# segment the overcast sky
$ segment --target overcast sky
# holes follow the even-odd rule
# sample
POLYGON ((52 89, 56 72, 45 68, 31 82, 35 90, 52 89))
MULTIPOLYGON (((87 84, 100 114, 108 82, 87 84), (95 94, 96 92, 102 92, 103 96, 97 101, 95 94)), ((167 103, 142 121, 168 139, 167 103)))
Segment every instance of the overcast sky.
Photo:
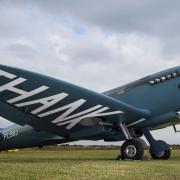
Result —
MULTIPOLYGON (((74 83, 99 92, 102 92, 112 88, 164 69, 180 65, 180 1, 176 0, 169 1, 159 0, 154 1, 150 0, 87 0, 34 0, 28 1, 24 0, 0 0, 0 63, 42 73, 48 75, 74 83)), ((170 143, 180 143, 180 134, 173 134, 172 127, 155 133, 156 137, 166 140, 170 143)), ((7 121, 1 120, 0 126, 3 127, 7 125, 7 121)))

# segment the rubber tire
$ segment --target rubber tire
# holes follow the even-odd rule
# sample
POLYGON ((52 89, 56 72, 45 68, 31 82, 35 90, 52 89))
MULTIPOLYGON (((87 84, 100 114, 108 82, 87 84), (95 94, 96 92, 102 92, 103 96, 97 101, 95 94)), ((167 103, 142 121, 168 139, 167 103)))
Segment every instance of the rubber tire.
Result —
POLYGON ((171 150, 169 149, 170 150, 166 150, 163 156, 158 156, 154 154, 151 154, 152 159, 159 160, 168 160, 170 158, 171 154, 171 150))
POLYGON ((129 139, 131 140, 126 140, 123 144, 121 148, 121 158, 122 160, 126 159, 135 160, 141 160, 143 158, 144 152, 144 148, 142 143, 140 143, 142 142, 136 139, 129 139), (134 157, 129 157, 127 153, 126 154, 126 149, 129 145, 133 145, 136 149, 136 153, 134 157))
POLYGON ((140 141, 140 142, 143 146, 144 149, 147 149, 148 147, 146 143, 143 139, 139 138, 136 138, 136 140, 140 141))

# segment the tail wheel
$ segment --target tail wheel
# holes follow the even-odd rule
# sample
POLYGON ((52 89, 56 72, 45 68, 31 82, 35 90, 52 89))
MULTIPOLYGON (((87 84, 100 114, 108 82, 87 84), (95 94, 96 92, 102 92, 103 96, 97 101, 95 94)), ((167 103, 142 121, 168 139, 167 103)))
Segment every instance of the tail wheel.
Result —
POLYGON ((144 154, 144 149, 143 145, 139 140, 135 139, 132 139, 125 141, 122 146, 121 149, 121 159, 125 159, 138 160, 142 159, 142 158, 144 154))
POLYGON ((168 150, 162 151, 157 154, 155 154, 151 153, 152 160, 153 159, 166 160, 168 160, 169 159, 171 154, 171 150, 170 149, 168 150))

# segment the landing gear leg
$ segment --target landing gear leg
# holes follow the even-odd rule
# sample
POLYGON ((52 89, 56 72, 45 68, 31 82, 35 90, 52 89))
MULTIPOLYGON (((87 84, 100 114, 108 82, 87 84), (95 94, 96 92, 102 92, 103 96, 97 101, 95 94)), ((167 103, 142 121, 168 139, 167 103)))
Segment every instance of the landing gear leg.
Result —
MULTIPOLYGON (((122 160, 126 159, 137 160, 141 160, 143 158, 144 152, 144 146, 145 142, 141 139, 137 138, 133 139, 130 134, 129 131, 125 125, 125 124, 120 123, 120 127, 123 133, 126 140, 123 144, 121 148, 121 157, 122 160)), ((119 159, 120 159, 120 158, 116 158, 119 159)))
POLYGON ((150 130, 144 129, 143 130, 144 135, 148 141, 150 145, 150 149, 149 151, 151 155, 152 159, 161 159, 168 160, 170 157, 171 153, 170 146, 165 142, 160 140, 156 140, 154 139, 149 131, 150 130))

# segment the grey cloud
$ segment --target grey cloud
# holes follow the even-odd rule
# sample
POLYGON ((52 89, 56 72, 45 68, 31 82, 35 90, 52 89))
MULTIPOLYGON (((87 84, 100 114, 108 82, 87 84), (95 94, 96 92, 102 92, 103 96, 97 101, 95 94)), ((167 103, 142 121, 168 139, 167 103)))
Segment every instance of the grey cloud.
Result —
POLYGON ((12 122, 8 121, 5 119, 1 117, 0 118, 0 128, 5 128, 13 124, 12 122))
MULTIPOLYGON (((45 0, 41 1, 34 1, 34 6, 37 6, 41 10, 52 15, 55 14, 61 16, 69 16, 74 19, 83 21, 85 24, 89 24, 97 26, 109 30, 114 31, 118 33, 137 32, 144 33, 149 33, 154 35, 170 37, 177 35, 179 36, 179 32, 180 10, 179 12, 180 1, 177 0, 173 1, 167 1, 159 0, 155 1, 145 0, 137 0, 133 1, 129 0, 125 1, 113 0, 98 0, 100 1, 93 0, 89 1, 79 0, 75 1, 55 0, 53 2, 49 0, 45 0)), ((22 4, 25 5, 25 3, 22 4)))
POLYGON ((34 56, 35 58, 36 52, 37 54, 36 50, 29 46, 24 44, 18 43, 14 44, 13 44, 8 47, 7 46, 7 51, 9 51, 9 53, 14 53, 15 55, 16 56, 20 58, 25 60, 28 59, 32 59, 34 56))
MULTIPOLYGON (((70 21, 78 23, 83 23, 86 27, 92 26, 96 27, 102 30, 102 32, 121 34, 135 33, 140 35, 144 34, 155 37, 161 39, 162 43, 162 51, 164 54, 164 58, 167 59, 172 58, 173 53, 180 53, 180 35, 179 31, 180 27, 180 13, 179 9, 180 5, 180 1, 176 0, 172 1, 156 0, 158 1, 142 0, 133 0, 135 1, 128 0, 124 1, 114 0, 98 0, 100 1, 93 0, 89 1, 79 0, 74 1, 62 0, 56 0, 52 1, 48 0, 31 1, 31 3, 23 0, 19 1, 18 0, 13 2, 11 1, 3 1, 5 8, 13 6, 13 8, 18 9, 27 9, 22 16, 25 15, 31 11, 37 11, 41 13, 35 15, 35 21, 43 15, 48 15, 52 22, 59 23, 63 20, 66 21, 70 20, 70 21)), ((23 31, 22 30, 21 34, 25 33, 23 31)), ((32 28, 30 25, 28 29, 32 28)))
POLYGON ((112 60, 111 53, 107 47, 103 46, 103 44, 99 45, 94 43, 86 44, 82 44, 84 43, 77 45, 69 45, 69 47, 59 51, 59 54, 64 53, 68 55, 69 56, 69 60, 71 60, 71 63, 77 64, 81 65, 85 63, 85 64, 90 63, 96 63, 97 61, 103 63, 101 62, 105 62, 107 63, 111 58, 112 60))
MULTIPOLYGON (((60 16, 60 17, 64 16, 68 17, 69 16, 72 18, 81 20, 85 23, 95 25, 109 29, 113 31, 126 33, 129 32, 137 32, 152 33, 156 35, 161 35, 170 36, 179 34, 178 31, 179 27, 180 13, 179 9, 180 1, 176 0, 172 1, 156 0, 158 1, 142 0, 133 0, 135 1, 128 0, 124 1, 114 0, 98 0, 100 1, 93 0, 89 1, 79 0, 74 1, 62 0, 54 0, 53 2, 50 0, 43 0, 35 1, 33 0, 29 2, 25 1, 20 1, 17 0, 8 2, 9 1, 3 1, 6 6, 12 6, 18 8, 37 9, 51 15, 60 16)), ((58 17, 54 20, 58 21, 58 17)))
POLYGON ((175 53, 180 53, 180 42, 179 40, 180 36, 179 32, 180 26, 180 13, 179 9, 180 5, 180 1, 165 1, 161 0, 155 1, 146 0, 140 1, 119 1, 115 0, 111 1, 101 1, 79 1, 73 4, 66 1, 66 3, 60 1, 58 6, 54 7, 52 3, 50 6, 48 2, 44 3, 49 5, 46 9, 46 5, 40 7, 44 7, 45 11, 49 11, 52 10, 51 13, 55 12, 57 13, 61 11, 68 14, 73 18, 81 21, 86 24, 90 24, 99 27, 103 31, 127 34, 129 33, 146 34, 150 36, 154 36, 160 38, 164 45, 162 48, 165 57, 169 58, 175 53), (58 10, 59 7, 61 7, 61 2, 63 9, 58 10))

